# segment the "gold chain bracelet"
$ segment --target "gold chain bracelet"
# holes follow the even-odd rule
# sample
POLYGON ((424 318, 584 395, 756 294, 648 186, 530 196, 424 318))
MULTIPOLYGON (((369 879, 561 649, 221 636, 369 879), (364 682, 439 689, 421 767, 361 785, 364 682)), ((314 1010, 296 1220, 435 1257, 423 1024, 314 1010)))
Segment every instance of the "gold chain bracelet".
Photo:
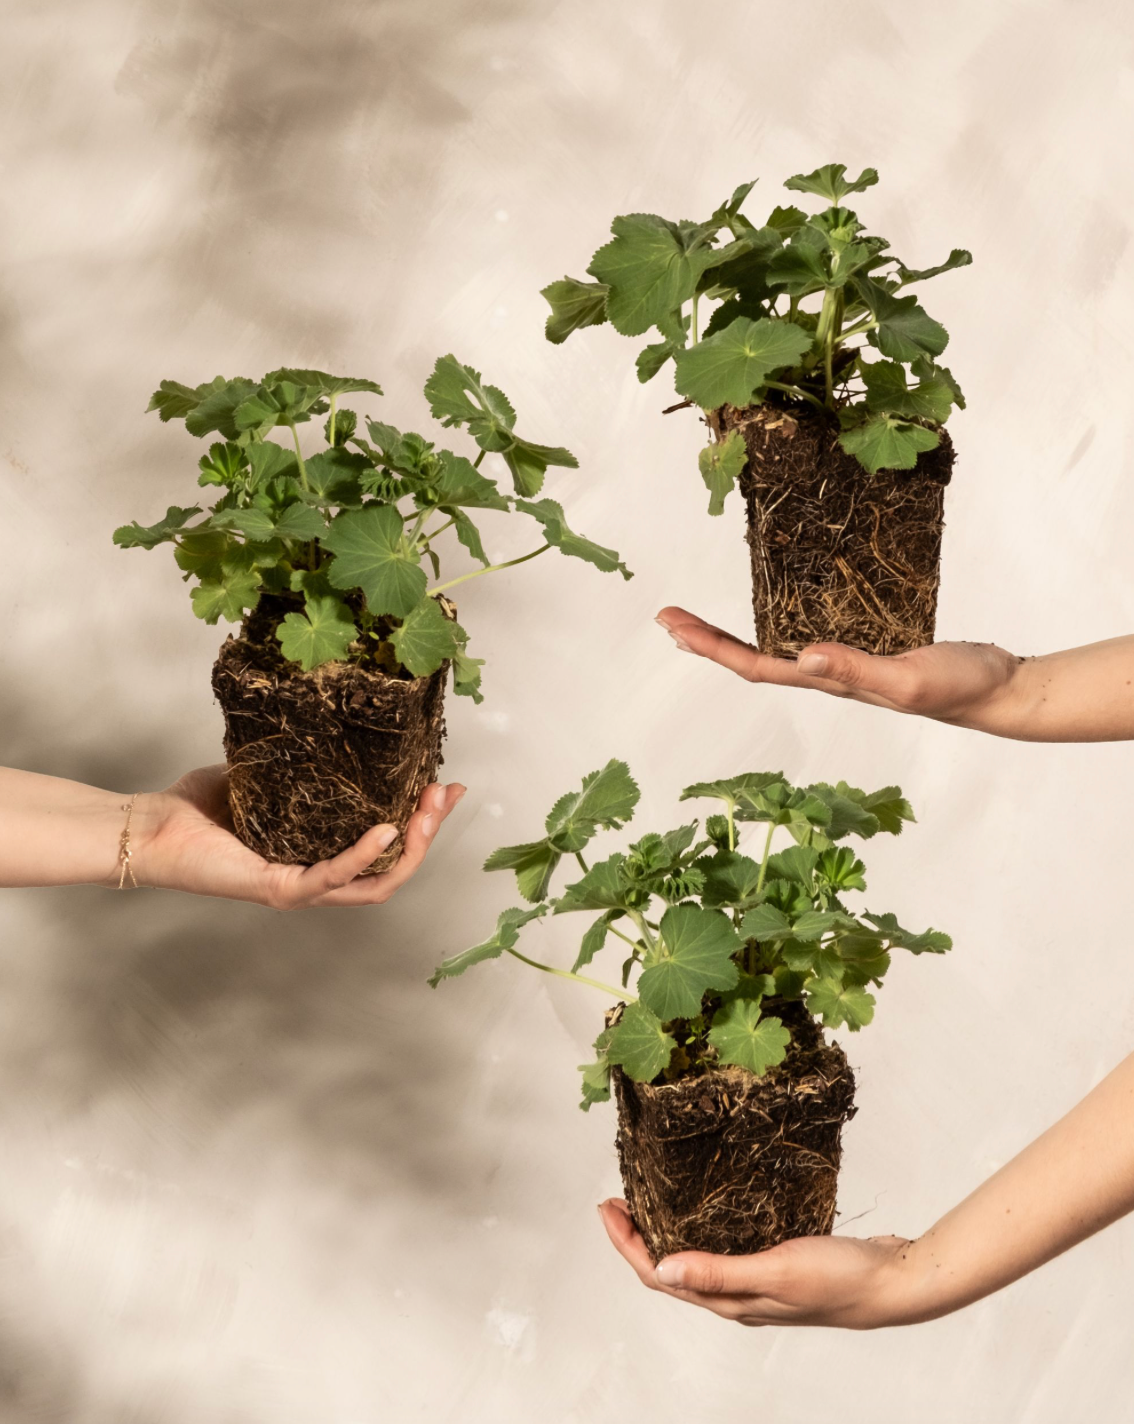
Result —
POLYGON ((130 834, 132 814, 138 793, 134 793, 128 802, 122 808, 126 813, 126 821, 120 837, 118 862, 120 869, 120 876, 117 889, 122 890, 127 888, 126 882, 128 876, 131 888, 140 888, 132 868, 132 850, 130 834))

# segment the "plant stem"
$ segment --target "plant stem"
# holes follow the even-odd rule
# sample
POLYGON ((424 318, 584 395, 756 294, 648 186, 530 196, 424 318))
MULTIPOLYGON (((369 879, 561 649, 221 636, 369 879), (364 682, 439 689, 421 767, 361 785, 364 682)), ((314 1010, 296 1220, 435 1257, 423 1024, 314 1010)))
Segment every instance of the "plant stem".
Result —
POLYGON ((328 429, 328 444, 333 448, 335 444, 336 418, 336 410, 337 396, 332 394, 330 398, 330 411, 328 429))
POLYGON ((821 411, 826 409, 823 403, 814 396, 798 386, 765 379, 764 386, 776 389, 795 396, 809 403, 821 411))
POLYGON ((848 340, 854 337, 865 333, 878 327, 878 321, 872 318, 864 320, 857 325, 840 334, 840 342, 844 343, 848 340))
POLYGON ((305 491, 309 492, 310 488, 306 470, 301 450, 296 426, 294 422, 289 419, 288 423, 291 429, 302 485, 305 491))
POLYGON ((573 980, 596 988, 624 1002, 637 1002, 636 997, 631 995, 623 988, 616 988, 605 983, 577 973, 556 968, 531 959, 512 947, 507 952, 526 964, 539 970, 564 979, 573 980))
POLYGON ((474 468, 479 468, 487 452, 482 449, 473 463, 474 468))
POLYGON ((773 835, 776 827, 774 822, 769 825, 756 889, 758 894, 761 891, 765 880, 773 835))
POLYGON ((581 868, 585 874, 589 873, 589 868, 584 858, 580 852, 575 852, 575 857, 581 868))
POLYGON ((695 346, 698 342, 698 309, 699 293, 695 292, 692 297, 691 312, 691 344, 695 346))
POLYGON ((730 800, 727 804, 728 838, 730 852, 736 850, 735 819, 735 804, 730 800))
POLYGON ((437 536, 456 523, 456 517, 449 519, 447 522, 431 530, 427 531, 421 536, 426 546, 437 536))
POLYGON ((647 922, 643 914, 639 911, 629 909, 628 913, 638 927, 650 953, 658 954, 659 941, 656 941, 651 933, 647 922))
POLYGON ((470 579, 495 571, 516 565, 532 559, 552 547, 550 544, 545 544, 538 549, 518 558, 473 571, 455 579, 427 590, 427 593, 431 596, 456 586, 470 579))
POLYGON ((637 951, 640 947, 638 943, 630 938, 611 924, 607 926, 608 932, 614 934, 637 951))

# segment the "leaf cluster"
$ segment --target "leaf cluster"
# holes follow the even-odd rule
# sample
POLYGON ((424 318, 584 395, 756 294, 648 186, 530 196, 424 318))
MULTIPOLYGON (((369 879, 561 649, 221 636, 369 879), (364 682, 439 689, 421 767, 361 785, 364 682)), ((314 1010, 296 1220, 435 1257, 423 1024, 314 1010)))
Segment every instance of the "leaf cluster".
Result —
MULTIPOLYGON (((595 253, 586 272, 591 281, 566 277, 542 289, 551 309, 545 333, 556 344, 577 330, 607 322, 626 337, 656 336, 637 356, 638 378, 647 382, 672 360, 677 393, 706 410, 775 401, 824 409, 839 421, 841 445, 868 471, 912 468, 921 452, 935 447, 953 405, 964 407, 964 396, 949 370, 938 362, 949 338, 907 288, 972 261, 970 252, 954 248, 938 266, 913 270, 892 253, 887 239, 871 234, 844 200, 877 184, 878 172, 869 168, 851 180, 842 164, 829 164, 786 181, 786 189, 821 199, 827 206, 810 216, 797 206, 777 206, 759 227, 740 211, 754 184, 743 184, 704 221, 674 220, 640 212, 614 218, 611 240, 595 253)), ((742 436, 736 431, 701 454, 701 471, 710 492, 710 513, 719 514, 745 458, 742 436)))
POLYGON ((505 909, 490 939, 441 963, 429 982, 433 985, 506 952, 548 972, 593 985, 623 999, 616 1017, 595 1042, 596 1060, 583 1066, 583 1108, 609 1097, 609 1074, 615 1064, 635 1081, 653 1081, 735 1064, 759 1076, 784 1060, 792 1034, 780 1014, 793 1002, 827 1027, 859 1030, 873 1019, 876 989, 890 967, 892 950, 939 954, 951 948, 949 936, 934 930, 910 932, 890 913, 858 912, 847 899, 866 890, 865 865, 846 840, 899 834, 914 813, 898 786, 867 793, 844 782, 794 787, 778 772, 744 774, 685 787, 680 799, 718 802, 702 829, 696 820, 663 833, 651 833, 589 866, 581 853, 600 830, 619 828, 632 817, 640 794, 625 762, 613 760, 556 803, 547 817, 543 839, 496 850, 484 869, 513 871, 525 907, 505 909), (548 914, 590 914, 571 970, 538 963, 516 949, 522 927, 548 914), (622 962, 619 988, 590 977, 590 965, 615 940, 622 962), (553 873, 572 856, 584 873, 555 896, 548 893, 553 873), (739 841, 750 826, 762 828, 755 854, 741 851, 739 841))
POLYGON ((196 614, 207 622, 239 621, 271 594, 282 611, 274 629, 283 656, 307 671, 338 660, 369 661, 392 672, 422 677, 451 662, 455 691, 479 699, 481 660, 468 656, 468 638, 443 592, 473 576, 520 562, 551 548, 630 578, 617 554, 570 529, 560 503, 539 495, 550 466, 575 467, 577 462, 567 449, 534 444, 515 435, 516 412, 503 392, 449 354, 438 359, 424 389, 432 414, 443 427, 462 427, 480 449, 474 461, 412 433, 338 406, 342 395, 382 395, 376 382, 284 367, 257 380, 220 378, 195 387, 163 380, 148 405, 163 421, 182 420, 191 435, 212 440, 198 464, 198 485, 218 493, 215 504, 172 508, 150 527, 134 522, 115 531, 114 542, 125 548, 172 544, 196 614), (543 543, 530 554, 493 565, 473 515, 485 511, 518 514, 538 525, 543 543), (473 573, 429 586, 442 575, 437 539, 448 532, 482 567, 473 573), (477 468, 488 451, 501 454, 512 476, 513 493, 505 493, 477 468), (325 415, 322 448, 303 454, 297 428, 325 415), (290 445, 271 438, 281 431, 290 445))

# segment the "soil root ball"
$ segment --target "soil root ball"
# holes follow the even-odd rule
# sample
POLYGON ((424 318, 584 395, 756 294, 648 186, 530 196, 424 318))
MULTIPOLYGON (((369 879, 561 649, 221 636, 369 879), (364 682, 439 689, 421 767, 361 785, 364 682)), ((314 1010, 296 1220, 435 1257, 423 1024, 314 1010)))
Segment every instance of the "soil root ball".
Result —
POLYGON ((663 1084, 637 1084, 615 1069, 613 1080, 619 1115, 617 1147, 628 1205, 654 1261, 684 1249, 727 1254, 752 1254, 794 1237, 829 1234, 834 1221, 842 1126, 854 1113, 854 1078, 841 1047, 819 1043, 803 1050, 794 1044, 783 1064, 760 1077, 733 1066, 663 1084))
POLYGON ((709 418, 719 436, 735 428, 743 434, 749 458, 739 482, 746 503, 757 639, 762 652, 792 658, 811 643, 834 641, 879 654, 896 654, 933 642, 940 572, 944 490, 950 479, 955 451, 945 430, 936 449, 921 454, 914 469, 870 474, 838 445, 838 423, 825 414, 765 405, 743 409, 725 406, 709 418))
POLYGON ((230 772, 230 808, 239 840, 272 862, 308 865, 344 851, 374 824, 393 823, 399 830, 398 840, 369 867, 372 874, 393 866, 401 853, 402 835, 422 789, 437 777, 444 731, 443 708, 448 662, 428 678, 401 678, 354 664, 333 661, 307 673, 286 659, 246 624, 239 637, 230 637, 222 647, 213 671, 213 687, 225 718, 224 746, 230 772))

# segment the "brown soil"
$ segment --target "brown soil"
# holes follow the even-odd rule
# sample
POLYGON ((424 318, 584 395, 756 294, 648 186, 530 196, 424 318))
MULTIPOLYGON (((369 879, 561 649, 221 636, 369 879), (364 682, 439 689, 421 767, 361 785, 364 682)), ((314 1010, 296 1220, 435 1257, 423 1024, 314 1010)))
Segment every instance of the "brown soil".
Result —
MULTIPOLYGON (((248 846, 275 863, 310 864, 343 851, 376 823, 394 823, 402 833, 422 789, 436 778, 444 733, 443 704, 448 662, 428 678, 394 677, 376 667, 332 662, 308 673, 284 659, 272 633, 284 610, 283 600, 264 596, 237 636, 224 643, 213 671, 213 687, 225 717, 225 750, 230 772, 230 804, 237 836, 248 846)), ((370 867, 370 874, 389 868, 401 853, 402 834, 370 867)))
POLYGON ((841 1047, 824 1043, 821 1032, 797 1005, 797 1019, 786 1005, 779 1011, 794 1035, 785 1061, 761 1078, 734 1066, 668 1083, 636 1084, 615 1068, 612 1079, 620 1117, 616 1142, 627 1202, 654 1261, 681 1249, 748 1255, 794 1237, 829 1234, 834 1221, 842 1126, 854 1113, 854 1078, 841 1047))
POLYGON ((837 444, 838 426, 829 416, 797 407, 789 411, 768 404, 741 410, 727 405, 709 416, 718 436, 737 428, 745 439, 749 458, 739 484, 746 501, 757 637, 762 652, 792 658, 810 643, 836 641, 876 653, 895 654, 934 641, 945 488, 951 476, 955 450, 946 431, 936 449, 922 454, 913 470, 869 474, 837 444))

